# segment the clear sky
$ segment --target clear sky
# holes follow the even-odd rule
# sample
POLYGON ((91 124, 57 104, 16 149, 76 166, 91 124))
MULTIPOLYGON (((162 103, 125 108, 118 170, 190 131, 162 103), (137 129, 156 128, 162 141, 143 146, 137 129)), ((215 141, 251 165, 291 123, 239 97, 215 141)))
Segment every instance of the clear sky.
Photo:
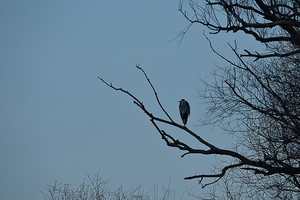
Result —
MULTIPOLYGON (((181 153, 177 150, 168 148, 151 125, 147 117, 127 97, 104 86, 96 77, 99 76, 135 93, 153 112, 160 114, 151 90, 139 71, 134 68, 136 63, 141 64, 150 77, 158 92, 164 105, 170 114, 179 122, 178 101, 182 98, 188 99, 191 106, 191 117, 187 125, 207 139, 223 146, 227 146, 221 136, 215 137, 216 132, 210 128, 197 126, 205 110, 198 97, 196 90, 202 87, 199 77, 208 80, 213 77, 209 74, 214 69, 217 58, 210 50, 202 34, 202 27, 193 26, 179 46, 179 40, 172 40, 189 24, 178 11, 178 3, 172 0, 155 0, 149 1, 133 0, 127 1, 77 0, 0 0, 0 7, 0 137, 0 199, 26 199, 37 200, 43 197, 39 191, 46 184, 51 184, 55 181, 78 184, 84 179, 86 174, 94 175, 99 169, 102 177, 110 180, 110 187, 135 185, 139 183, 150 189, 153 185, 166 186, 170 180, 171 185, 180 194, 186 186, 198 189, 197 182, 182 180, 186 176, 208 172, 213 167, 209 164, 214 159, 209 157, 192 157, 180 158, 181 153)), ((225 43, 223 38, 214 37, 215 45, 223 51, 225 43)))

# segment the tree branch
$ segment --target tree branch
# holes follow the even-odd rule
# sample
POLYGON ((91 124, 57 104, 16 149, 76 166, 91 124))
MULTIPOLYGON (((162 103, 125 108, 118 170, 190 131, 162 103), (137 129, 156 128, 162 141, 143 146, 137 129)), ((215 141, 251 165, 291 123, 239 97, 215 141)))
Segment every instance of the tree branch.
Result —
POLYGON ((297 7, 289 5, 289 1, 276 4, 271 1, 265 3, 261 0, 251 1, 235 1, 217 0, 213 1, 207 0, 205 5, 192 0, 189 0, 188 4, 193 15, 189 16, 188 12, 183 7, 183 1, 180 1, 179 10, 184 17, 190 22, 190 26, 193 24, 201 24, 211 30, 210 34, 216 34, 220 32, 243 32, 254 37, 258 41, 266 45, 268 52, 264 53, 252 53, 248 50, 247 54, 243 54, 243 56, 254 57, 256 60, 264 58, 277 57, 285 57, 294 55, 299 53, 300 43, 300 21, 299 23, 300 15, 297 7), (288 50, 286 48, 280 51, 273 53, 275 48, 270 48, 273 46, 283 46, 285 42, 294 46, 288 50), (223 23, 218 20, 224 15, 227 16, 227 21, 223 23), (222 15, 220 16, 216 14, 216 10, 220 11, 222 15), (275 33, 272 29, 277 30, 275 33))
MULTIPOLYGON (((193 179, 200 178, 201 180, 204 178, 211 178, 215 177, 218 178, 215 182, 226 174, 227 170, 242 166, 249 166, 242 169, 248 170, 252 170, 256 172, 256 173, 260 172, 261 174, 268 175, 279 173, 288 174, 300 174, 300 167, 284 166, 273 166, 261 160, 252 160, 248 158, 237 152, 229 150, 219 148, 207 141, 191 130, 185 126, 183 126, 173 121, 167 112, 163 107, 160 102, 158 96, 154 87, 149 78, 143 69, 137 64, 137 69, 141 70, 148 83, 151 87, 153 92, 156 97, 157 102, 159 102, 160 107, 165 113, 169 120, 164 119, 156 116, 149 111, 142 102, 134 95, 128 91, 121 88, 116 87, 112 84, 99 77, 97 78, 107 86, 114 90, 119 91, 125 94, 130 97, 139 108, 149 117, 151 122, 168 146, 178 148, 178 149, 186 152, 181 157, 190 154, 215 155, 228 156, 237 159, 238 163, 225 166, 220 174, 208 175, 198 175, 187 177, 185 179, 193 179), (159 126, 156 121, 178 128, 189 134, 193 138, 201 144, 208 148, 206 149, 199 149, 193 148, 186 143, 177 139, 164 131, 159 126)), ((252 104, 246 102, 246 104, 250 105, 252 104)), ((240 94, 234 93, 238 96, 240 94)), ((241 100, 243 98, 240 96, 241 100)), ((233 87, 233 91, 235 91, 233 87)))

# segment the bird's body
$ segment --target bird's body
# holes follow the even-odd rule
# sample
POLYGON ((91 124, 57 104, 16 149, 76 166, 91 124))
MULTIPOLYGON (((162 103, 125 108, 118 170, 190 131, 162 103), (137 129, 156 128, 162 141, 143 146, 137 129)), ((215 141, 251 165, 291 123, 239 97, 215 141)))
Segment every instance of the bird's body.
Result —
POLYGON ((181 118, 184 125, 186 125, 188 117, 190 114, 190 108, 189 104, 186 100, 182 99, 178 102, 180 102, 179 105, 179 109, 181 118))

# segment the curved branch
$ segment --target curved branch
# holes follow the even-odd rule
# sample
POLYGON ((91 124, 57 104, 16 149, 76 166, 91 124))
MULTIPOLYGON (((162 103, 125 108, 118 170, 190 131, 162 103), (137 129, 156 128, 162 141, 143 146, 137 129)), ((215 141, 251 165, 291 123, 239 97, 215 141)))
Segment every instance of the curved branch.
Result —
POLYGON ((235 164, 229 165, 225 167, 221 170, 221 173, 217 174, 208 174, 196 175, 184 178, 184 179, 188 180, 195 179, 200 179, 199 181, 202 185, 202 188, 204 188, 209 185, 213 184, 220 180, 224 175, 225 177, 226 172, 230 169, 233 169, 238 167, 243 166, 243 163, 239 163, 235 164), (206 184, 202 184, 202 182, 203 178, 217 178, 217 179, 211 182, 206 184))

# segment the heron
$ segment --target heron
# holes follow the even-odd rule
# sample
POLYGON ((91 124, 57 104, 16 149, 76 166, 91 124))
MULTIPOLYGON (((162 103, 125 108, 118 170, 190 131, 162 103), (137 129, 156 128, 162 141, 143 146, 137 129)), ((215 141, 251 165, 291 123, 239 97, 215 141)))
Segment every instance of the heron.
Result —
POLYGON ((186 125, 188 117, 190 114, 190 106, 188 102, 185 99, 181 99, 179 102, 179 110, 182 121, 184 125, 186 125))

